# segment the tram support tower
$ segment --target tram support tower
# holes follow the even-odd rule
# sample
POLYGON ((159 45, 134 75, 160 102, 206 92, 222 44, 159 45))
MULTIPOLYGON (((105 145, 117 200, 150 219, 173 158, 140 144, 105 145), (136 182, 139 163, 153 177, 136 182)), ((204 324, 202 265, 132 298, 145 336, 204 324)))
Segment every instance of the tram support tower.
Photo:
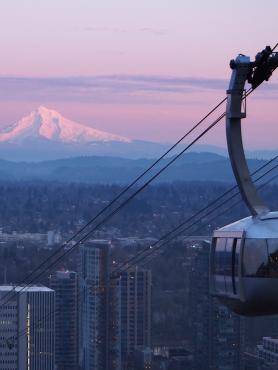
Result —
POLYGON ((246 95, 245 84, 247 80, 250 83, 253 89, 257 88, 262 82, 269 79, 272 73, 278 67, 278 54, 273 52, 268 45, 264 50, 257 54, 254 62, 251 62, 249 57, 241 54, 234 60, 229 63, 232 69, 232 74, 229 87, 226 94, 228 95, 226 113, 226 132, 229 155, 235 177, 244 201, 253 216, 269 212, 269 209, 259 195, 252 181, 246 160, 242 140, 241 123, 241 119, 246 117, 246 95))
POLYGON ((246 96, 260 85, 263 81, 267 81, 278 66, 278 55, 268 46, 256 55, 255 59, 252 63, 249 57, 241 54, 236 59, 231 61, 232 74, 227 94, 226 119, 226 132, 229 155, 234 174, 242 197, 250 212, 251 216, 224 227, 214 232, 210 255, 210 290, 212 295, 218 297, 220 301, 238 314, 252 316, 278 314, 278 212, 270 212, 270 210, 258 193, 250 175, 243 147, 241 125, 241 120, 246 117, 246 96), (253 86, 246 92, 245 86, 247 81, 253 86))

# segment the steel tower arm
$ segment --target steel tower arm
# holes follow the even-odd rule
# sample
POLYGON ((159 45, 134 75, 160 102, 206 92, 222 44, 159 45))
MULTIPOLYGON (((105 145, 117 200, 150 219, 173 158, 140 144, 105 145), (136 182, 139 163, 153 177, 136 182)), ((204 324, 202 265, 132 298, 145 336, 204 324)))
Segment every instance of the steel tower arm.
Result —
POLYGON ((230 65, 233 70, 227 95, 228 95, 226 111, 226 132, 229 155, 234 174, 242 196, 252 215, 255 216, 269 212, 269 209, 259 195, 251 177, 247 163, 242 140, 241 119, 246 117, 245 94, 245 81, 251 83, 253 89, 260 85, 264 80, 268 80, 272 73, 278 66, 278 53, 272 53, 271 48, 267 47, 262 52, 257 54, 255 62, 250 62, 250 58, 240 54, 236 59, 231 61, 230 65))

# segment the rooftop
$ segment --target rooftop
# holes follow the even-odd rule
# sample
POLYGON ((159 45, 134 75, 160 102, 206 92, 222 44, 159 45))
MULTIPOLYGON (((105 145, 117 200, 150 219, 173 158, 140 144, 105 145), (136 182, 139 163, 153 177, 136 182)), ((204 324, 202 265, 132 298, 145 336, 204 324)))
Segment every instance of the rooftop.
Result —
POLYGON ((48 292, 53 291, 53 290, 41 285, 28 286, 24 287, 26 286, 5 285, 0 285, 0 292, 7 292, 11 291, 18 292, 48 292))

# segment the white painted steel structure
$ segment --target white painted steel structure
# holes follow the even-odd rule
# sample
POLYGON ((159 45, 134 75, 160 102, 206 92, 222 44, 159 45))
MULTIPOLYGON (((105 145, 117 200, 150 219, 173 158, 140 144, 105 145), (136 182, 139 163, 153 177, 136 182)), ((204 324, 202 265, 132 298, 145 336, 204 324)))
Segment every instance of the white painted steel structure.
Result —
POLYGON ((278 212, 271 212, 258 193, 250 175, 243 147, 241 128, 241 119, 246 117, 245 92, 245 84, 247 80, 251 84, 253 89, 260 85, 263 81, 268 80, 272 73, 278 66, 278 54, 273 52, 270 47, 266 47, 263 51, 257 54, 255 61, 251 62, 249 57, 240 55, 230 63, 232 74, 228 91, 226 114, 226 130, 229 155, 235 177, 243 199, 250 211, 251 216, 224 227, 214 232, 210 256, 210 292, 237 313, 244 315, 255 315, 278 314, 278 212))

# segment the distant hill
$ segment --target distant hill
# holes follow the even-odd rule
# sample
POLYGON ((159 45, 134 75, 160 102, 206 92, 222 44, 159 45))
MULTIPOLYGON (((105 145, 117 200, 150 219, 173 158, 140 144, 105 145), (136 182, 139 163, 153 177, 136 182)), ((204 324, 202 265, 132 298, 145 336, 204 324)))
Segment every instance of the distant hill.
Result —
MULTIPOLYGON (((116 157, 109 157, 92 156, 37 162, 13 162, 4 160, 0 160, 0 181, 35 181, 39 180, 65 182, 78 182, 100 184, 126 184, 132 180, 141 173, 153 163, 155 159, 128 159, 116 157)), ((188 153, 180 158, 163 173, 156 181, 161 182, 186 181, 201 181, 234 182, 234 178, 232 172, 229 161, 226 157, 211 153, 188 153)), ((262 160, 250 159, 249 164, 251 171, 262 165, 265 161, 262 160)), ((160 168, 166 164, 171 158, 163 160, 156 168, 160 168)), ((152 176, 155 172, 153 169, 148 176, 152 176)))

